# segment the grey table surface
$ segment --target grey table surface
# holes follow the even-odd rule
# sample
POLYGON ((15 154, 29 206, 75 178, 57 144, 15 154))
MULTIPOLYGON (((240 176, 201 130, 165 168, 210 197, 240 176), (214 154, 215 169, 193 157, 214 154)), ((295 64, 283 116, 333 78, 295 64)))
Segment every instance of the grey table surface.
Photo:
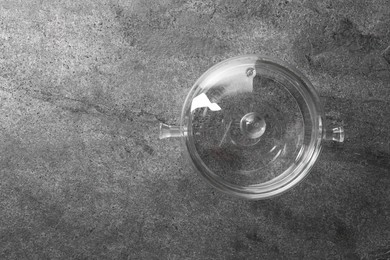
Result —
POLYGON ((2 1, 0 8, 0 259, 390 259, 390 47, 390 4, 388 0, 364 1, 345 0, 225 1, 58 0, 2 1), (274 199, 262 201, 246 201, 221 194, 210 187, 188 165, 182 155, 179 139, 158 140, 158 122, 178 123, 182 104, 188 91, 197 78, 212 65, 229 57, 251 53, 274 56, 294 65, 311 80, 323 99, 328 120, 343 124, 346 130, 345 144, 326 144, 318 162, 307 179, 292 190, 274 199))

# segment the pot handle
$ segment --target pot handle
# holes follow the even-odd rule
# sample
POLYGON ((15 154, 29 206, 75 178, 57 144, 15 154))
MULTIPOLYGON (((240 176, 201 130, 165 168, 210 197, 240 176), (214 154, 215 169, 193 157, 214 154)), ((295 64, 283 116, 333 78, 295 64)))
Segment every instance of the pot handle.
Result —
MULTIPOLYGON (((160 123, 159 128, 159 139, 172 138, 176 138, 181 137, 187 133, 182 134, 182 133, 179 126, 169 125, 164 123, 160 123)), ((344 127, 340 126, 341 127, 337 127, 330 129, 325 129, 323 137, 324 140, 331 141, 340 142, 344 142, 345 136, 344 131, 344 127)))
POLYGON ((340 142, 344 142, 345 136, 344 132, 344 128, 343 126, 339 126, 331 129, 325 129, 323 137, 324 140, 331 141, 340 142))
POLYGON ((181 137, 182 135, 181 131, 179 126, 175 126, 162 123, 160 123, 159 128, 159 139, 162 139, 174 137, 181 137))

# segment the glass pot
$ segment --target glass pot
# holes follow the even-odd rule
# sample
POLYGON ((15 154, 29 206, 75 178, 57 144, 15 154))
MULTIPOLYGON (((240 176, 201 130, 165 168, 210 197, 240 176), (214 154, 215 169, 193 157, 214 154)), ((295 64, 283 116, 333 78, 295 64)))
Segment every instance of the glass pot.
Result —
POLYGON ((181 138, 185 151, 195 169, 213 186, 222 192, 248 199, 260 199, 272 197, 286 191, 299 183, 309 173, 320 153, 323 140, 344 141, 344 131, 342 126, 329 129, 325 127, 323 108, 318 94, 308 79, 293 67, 278 59, 254 55, 246 55, 232 58, 218 63, 205 72, 195 83, 189 92, 183 106, 179 127, 160 123, 160 139, 171 137, 181 138))

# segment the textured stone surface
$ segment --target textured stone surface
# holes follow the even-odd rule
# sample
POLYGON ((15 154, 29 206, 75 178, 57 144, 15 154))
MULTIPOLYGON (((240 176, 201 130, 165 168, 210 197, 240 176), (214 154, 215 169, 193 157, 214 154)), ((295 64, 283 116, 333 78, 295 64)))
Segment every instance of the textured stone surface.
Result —
POLYGON ((0 8, 0 259, 307 259, 390 259, 390 50, 390 5, 388 0, 262 1, 173 1, 110 0, 8 1, 2 0, 0 8), (347 136, 344 144, 327 144, 311 175, 293 190, 279 197, 265 201, 244 201, 220 194, 211 188, 184 162, 178 140, 157 140, 158 122, 177 123, 182 103, 193 82, 209 67, 225 58, 248 53, 257 53, 278 57, 298 67, 313 83, 323 98, 329 121, 344 124, 347 136))

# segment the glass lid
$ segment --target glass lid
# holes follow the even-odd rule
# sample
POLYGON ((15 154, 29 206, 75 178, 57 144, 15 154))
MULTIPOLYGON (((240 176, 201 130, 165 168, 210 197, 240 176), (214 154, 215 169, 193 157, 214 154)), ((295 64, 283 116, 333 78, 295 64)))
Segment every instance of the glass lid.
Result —
POLYGON ((241 56, 220 63, 213 67, 200 77, 191 90, 183 107, 181 129, 186 132, 185 143, 190 156, 197 169, 214 185, 222 189, 231 189, 240 192, 259 193, 259 189, 269 193, 299 179, 298 175, 308 170, 310 162, 314 162, 318 153, 321 136, 321 114, 320 103, 316 94, 309 82, 298 72, 281 62, 270 58, 255 56, 241 56))

